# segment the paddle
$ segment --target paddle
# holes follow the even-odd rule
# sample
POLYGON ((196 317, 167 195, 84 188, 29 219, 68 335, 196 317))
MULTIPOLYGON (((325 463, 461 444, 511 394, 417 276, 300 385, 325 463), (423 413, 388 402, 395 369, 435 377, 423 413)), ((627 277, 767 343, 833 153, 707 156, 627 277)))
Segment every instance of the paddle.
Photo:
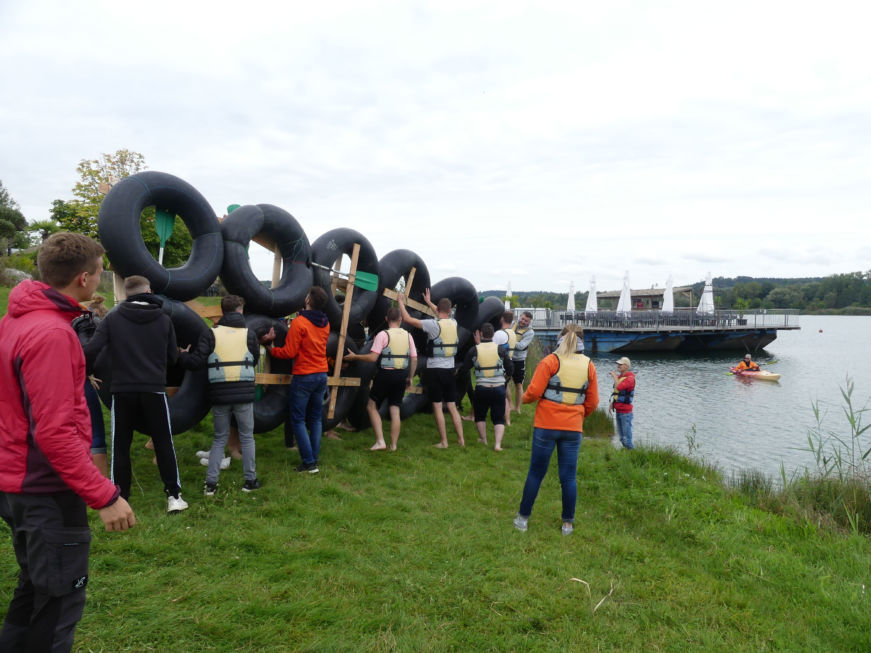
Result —
MULTIPOLYGON (((358 270, 355 275, 354 286, 366 290, 376 292, 378 289, 378 275, 376 274, 358 270)), ((341 278, 346 279, 350 278, 348 274, 339 272, 330 267, 312 262, 312 266, 325 270, 341 278)))
POLYGON ((158 259, 158 263, 162 265, 165 246, 173 231, 174 227, 175 215, 164 211, 158 208, 155 215, 155 226, 160 243, 158 259))

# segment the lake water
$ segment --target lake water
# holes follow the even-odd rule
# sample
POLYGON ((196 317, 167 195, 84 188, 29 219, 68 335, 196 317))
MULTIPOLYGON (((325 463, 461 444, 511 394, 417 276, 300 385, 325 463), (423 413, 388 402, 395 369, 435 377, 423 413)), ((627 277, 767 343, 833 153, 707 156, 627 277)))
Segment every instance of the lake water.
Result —
MULTIPOLYGON (((800 316, 800 331, 779 331, 777 339, 753 358, 758 362, 777 361, 762 368, 782 375, 778 383, 755 381, 728 375, 729 369, 743 357, 743 352, 721 353, 706 355, 651 354, 630 356, 637 380, 633 437, 637 443, 667 445, 689 454, 688 437, 695 438, 695 455, 717 465, 727 476, 741 469, 757 469, 779 480, 781 463, 788 473, 816 467, 807 443, 807 432, 816 425, 812 404, 817 401, 824 416, 823 426, 848 438, 849 428, 842 409, 841 389, 849 376, 854 382, 853 406, 871 408, 871 344, 867 339, 871 331, 871 317, 800 316)), ((613 384, 608 371, 616 369, 615 362, 619 355, 599 354, 592 358, 599 372, 600 406, 605 406, 613 384)), ((871 429, 863 437, 866 450, 871 444, 871 429)))

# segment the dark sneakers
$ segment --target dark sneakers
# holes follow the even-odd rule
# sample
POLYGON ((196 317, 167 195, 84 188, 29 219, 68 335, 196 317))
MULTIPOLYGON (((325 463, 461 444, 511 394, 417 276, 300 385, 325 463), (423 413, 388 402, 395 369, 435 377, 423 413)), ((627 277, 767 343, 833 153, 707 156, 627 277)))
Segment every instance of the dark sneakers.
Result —
POLYGON ((319 469, 317 463, 306 464, 304 463, 296 467, 296 471, 300 473, 307 472, 311 474, 315 474, 319 473, 319 469))
POLYGON ((261 485, 260 486, 259 480, 255 479, 253 480, 245 480, 242 489, 243 492, 249 492, 260 489, 261 485))
POLYGON ((217 484, 212 484, 205 482, 203 487, 203 491, 205 496, 214 496, 217 488, 217 484))

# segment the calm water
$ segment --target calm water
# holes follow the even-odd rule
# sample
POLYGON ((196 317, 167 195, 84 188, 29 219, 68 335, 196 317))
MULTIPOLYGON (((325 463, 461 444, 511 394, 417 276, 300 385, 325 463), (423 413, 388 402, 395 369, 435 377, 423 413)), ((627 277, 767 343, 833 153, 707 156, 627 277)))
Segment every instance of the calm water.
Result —
MULTIPOLYGON (((695 356, 668 354, 630 356, 637 379, 634 426, 634 440, 643 444, 667 444, 687 454, 687 437, 695 427, 696 454, 721 468, 727 474, 742 469, 757 469, 779 479, 781 462, 788 472, 814 466, 813 456, 807 451, 807 432, 816 424, 811 403, 818 402, 824 415, 823 427, 847 435, 849 431, 842 409, 843 403, 840 392, 848 375, 854 382, 853 405, 871 408, 871 348, 868 341, 871 325, 871 317, 800 316, 801 331, 780 331, 776 340, 753 358, 759 362, 777 360, 774 364, 762 368, 783 375, 778 383, 751 381, 728 375, 729 368, 741 359, 742 353, 695 356)), ((601 406, 605 406, 613 382, 607 372, 615 368, 616 355, 602 355, 592 358, 599 371, 601 406)), ((864 436, 866 450, 871 444, 870 430, 864 436)), ((871 413, 865 421, 871 423, 871 413)))

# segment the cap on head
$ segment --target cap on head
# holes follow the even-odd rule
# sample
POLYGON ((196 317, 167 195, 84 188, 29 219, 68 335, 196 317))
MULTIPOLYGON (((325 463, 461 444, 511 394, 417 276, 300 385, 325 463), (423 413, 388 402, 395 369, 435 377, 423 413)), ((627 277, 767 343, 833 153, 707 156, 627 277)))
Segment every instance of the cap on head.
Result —
POLYGON ((622 357, 616 361, 617 366, 618 365, 624 365, 628 368, 627 369, 631 368, 631 360, 626 357, 622 357))
POLYGON ((750 354, 746 354, 744 358, 746 360, 751 360, 751 356, 750 354))

